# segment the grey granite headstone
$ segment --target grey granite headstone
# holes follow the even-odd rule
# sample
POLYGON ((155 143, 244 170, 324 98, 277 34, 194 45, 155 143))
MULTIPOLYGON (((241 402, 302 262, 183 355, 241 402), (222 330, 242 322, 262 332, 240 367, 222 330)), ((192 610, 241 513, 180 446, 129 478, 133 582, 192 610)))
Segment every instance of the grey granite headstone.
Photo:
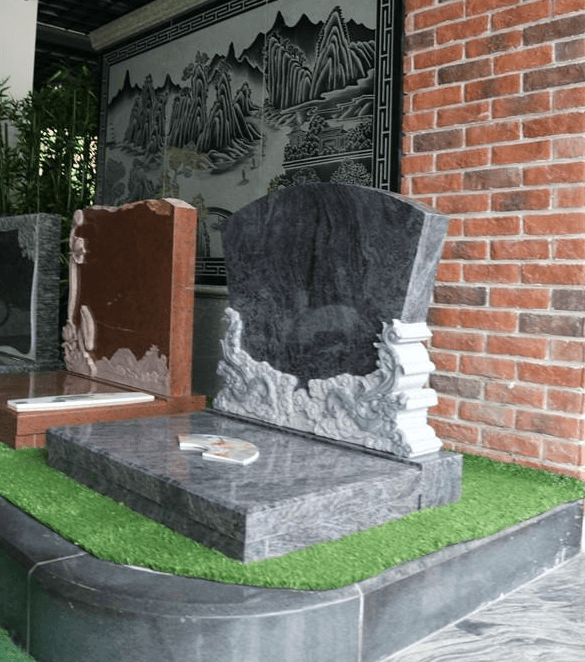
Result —
POLYGON ((57 215, 42 213, 0 218, 0 374, 59 368, 59 287, 61 220, 57 215))
POLYGON ((344 373, 365 375, 377 369, 373 345, 382 329, 382 322, 396 319, 406 323, 425 322, 448 219, 397 195, 366 187, 337 184, 309 184, 289 188, 247 205, 227 220, 223 236, 230 304, 242 316, 242 347, 257 361, 268 361, 275 369, 297 376, 300 386, 306 386, 309 379, 321 379, 344 373))
POLYGON ((425 320, 448 219, 398 195, 370 188, 340 184, 309 184, 286 189, 247 205, 226 221, 223 236, 231 308, 227 312, 228 330, 223 343, 224 360, 218 366, 225 385, 213 404, 222 411, 410 457, 438 450, 440 443, 426 421, 426 410, 437 401, 432 389, 421 389, 433 368, 422 342, 430 335, 425 320))

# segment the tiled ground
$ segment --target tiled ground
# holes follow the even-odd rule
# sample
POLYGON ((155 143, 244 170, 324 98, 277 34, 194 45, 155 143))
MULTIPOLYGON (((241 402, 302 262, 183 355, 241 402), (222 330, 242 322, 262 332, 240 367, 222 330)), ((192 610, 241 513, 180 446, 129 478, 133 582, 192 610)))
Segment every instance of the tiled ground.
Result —
POLYGON ((500 600, 389 658, 389 662, 583 662, 585 658, 585 554, 581 554, 540 578, 524 586, 500 600))

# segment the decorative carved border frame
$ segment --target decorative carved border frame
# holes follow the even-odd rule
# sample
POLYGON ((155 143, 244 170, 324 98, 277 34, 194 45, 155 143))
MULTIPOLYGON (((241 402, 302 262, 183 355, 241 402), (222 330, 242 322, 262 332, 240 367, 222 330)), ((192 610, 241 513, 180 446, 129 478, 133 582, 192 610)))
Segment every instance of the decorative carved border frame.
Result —
POLYGON ((378 341, 374 345, 378 353, 377 370, 365 376, 343 374, 325 379, 309 380, 307 389, 298 387, 298 379, 293 375, 278 371, 265 361, 257 362, 241 347, 242 319, 236 310, 227 307, 225 319, 228 328, 222 343, 223 359, 217 367, 224 386, 212 403, 216 409, 238 416, 258 420, 284 428, 306 432, 405 458, 411 458, 439 451, 442 444, 427 421, 427 409, 437 404, 436 391, 424 387, 434 366, 423 343, 431 335, 426 323, 384 322, 378 341))

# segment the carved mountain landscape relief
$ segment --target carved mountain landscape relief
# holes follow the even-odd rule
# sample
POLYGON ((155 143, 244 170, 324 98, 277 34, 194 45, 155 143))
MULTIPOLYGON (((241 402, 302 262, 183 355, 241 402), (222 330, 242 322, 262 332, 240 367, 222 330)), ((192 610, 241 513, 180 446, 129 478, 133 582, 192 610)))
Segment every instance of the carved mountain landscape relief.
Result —
POLYGON ((343 18, 341 8, 334 7, 324 24, 315 27, 306 17, 295 27, 296 31, 287 29, 280 14, 273 28, 267 35, 266 57, 267 75, 267 88, 270 103, 274 109, 283 109, 321 98, 323 94, 336 90, 341 90, 367 76, 374 63, 375 46, 373 36, 367 41, 353 41, 350 36, 348 25, 343 18), (304 35, 312 34, 313 38, 303 46, 299 46, 294 37, 295 31, 304 35))
POLYGON ((153 62, 151 72, 140 79, 127 68, 121 88, 112 95, 108 107, 105 201, 112 205, 162 194, 179 197, 197 205, 203 222, 207 207, 219 208, 228 214, 269 191, 307 181, 346 181, 363 184, 371 183, 371 166, 375 30, 346 18, 341 7, 335 5, 321 21, 313 21, 304 14, 291 26, 278 11, 269 30, 250 33, 247 48, 235 47, 233 42, 217 52, 198 48, 197 32, 192 35, 192 50, 184 49, 185 60, 161 58, 153 62), (169 70, 156 71, 159 64, 169 70), (231 192, 231 199, 226 199, 226 190, 231 192))

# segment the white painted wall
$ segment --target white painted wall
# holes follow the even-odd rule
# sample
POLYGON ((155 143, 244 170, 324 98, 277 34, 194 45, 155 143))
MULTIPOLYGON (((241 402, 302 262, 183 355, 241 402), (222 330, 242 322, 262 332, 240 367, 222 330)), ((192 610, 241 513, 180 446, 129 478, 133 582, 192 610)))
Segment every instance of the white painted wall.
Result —
POLYGON ((0 82, 9 76, 10 89, 8 91, 13 98, 19 99, 24 97, 33 88, 33 80, 36 28, 38 0, 0 0, 0 62, 0 82))

